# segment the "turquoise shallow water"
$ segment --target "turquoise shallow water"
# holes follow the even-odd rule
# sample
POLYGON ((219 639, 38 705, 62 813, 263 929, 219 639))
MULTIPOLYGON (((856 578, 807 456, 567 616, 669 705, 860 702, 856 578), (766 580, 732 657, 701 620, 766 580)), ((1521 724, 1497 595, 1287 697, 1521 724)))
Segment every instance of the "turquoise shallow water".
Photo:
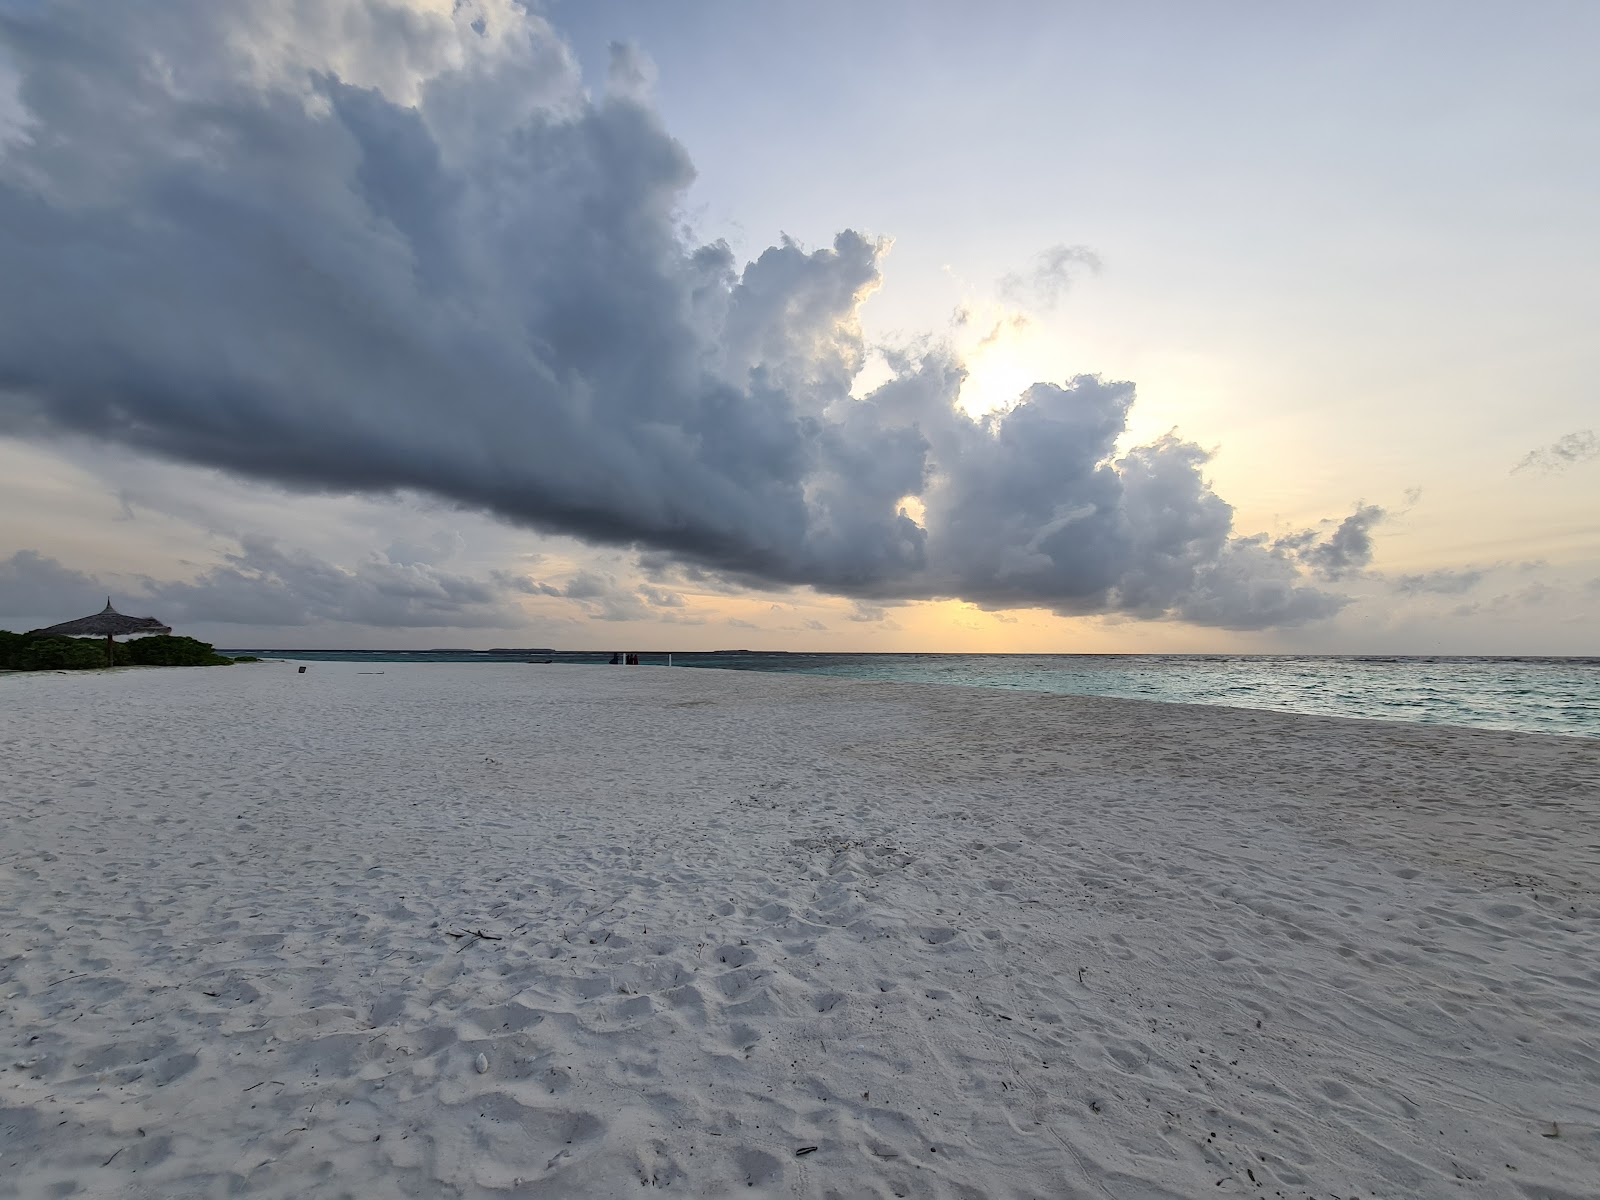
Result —
MULTIPOLYGON (((1417 723, 1446 724, 1600 738, 1600 658, 1351 657, 1347 656, 836 654, 721 653, 672 655, 672 666, 802 673, 895 682, 910 682, 1221 705, 1417 723)), ((229 650, 311 661, 604 663, 608 654, 543 651, 331 651, 229 650)), ((666 666, 666 654, 645 654, 643 665, 666 666)))
MULTIPOLYGON (((1256 656, 907 656, 818 656, 822 661, 775 667, 860 678, 926 682, 1269 709, 1338 716, 1600 737, 1600 659, 1383 658, 1256 656)), ((775 669, 752 655, 751 669, 775 669)))

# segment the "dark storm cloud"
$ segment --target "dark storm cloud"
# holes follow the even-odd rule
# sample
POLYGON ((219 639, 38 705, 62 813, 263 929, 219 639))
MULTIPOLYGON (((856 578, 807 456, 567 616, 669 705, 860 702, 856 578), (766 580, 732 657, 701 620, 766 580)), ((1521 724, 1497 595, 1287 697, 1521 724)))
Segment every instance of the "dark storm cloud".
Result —
POLYGON ((1532 470, 1544 473, 1550 473, 1600 457, 1600 439, 1593 430, 1580 430, 1563 435, 1552 444, 1529 452, 1512 469, 1512 473, 1532 470))
MULTIPOLYGON (((862 400, 849 394, 866 356, 856 311, 878 282, 882 243, 849 230, 818 250, 785 239, 740 268, 725 244, 686 241, 677 214, 693 168, 644 99, 650 74, 630 50, 614 51, 609 94, 591 99, 566 48, 542 21, 505 0, 458 4, 453 19, 382 0, 287 2, 0 3, 0 36, 18 67, 20 116, 0 150, 0 427, 18 435, 89 434, 142 451, 309 489, 426 493, 537 529, 640 550, 734 586, 807 586, 868 601, 957 596, 981 605, 1183 618, 1238 629, 1297 623, 1336 612, 1343 598, 1308 585, 1292 553, 1233 536, 1231 509, 1202 478, 1206 453, 1173 437, 1117 455, 1134 388, 1090 376, 1030 389, 1009 411, 974 420, 956 405, 963 369, 943 351, 888 356, 896 376, 862 400)), ((1094 256, 1062 245, 1014 282, 1044 305, 1094 256)), ((1371 554, 1360 524, 1298 558, 1328 579, 1371 554)), ((581 596, 612 617, 660 608, 638 594, 581 596)), ((409 620, 424 596, 373 609, 409 620)), ((236 582, 224 572, 208 585, 217 599, 236 582)))

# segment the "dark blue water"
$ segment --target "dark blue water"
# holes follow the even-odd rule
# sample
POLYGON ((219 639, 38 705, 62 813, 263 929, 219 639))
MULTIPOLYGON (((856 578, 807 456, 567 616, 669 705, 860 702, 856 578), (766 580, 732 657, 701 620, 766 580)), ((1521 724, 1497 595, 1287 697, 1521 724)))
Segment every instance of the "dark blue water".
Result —
MULTIPOLYGON (((672 666, 811 674, 893 682, 910 682, 1233 706, 1416 723, 1445 724, 1600 738, 1600 658, 1363 657, 1359 656, 843 654, 841 654, 674 653, 672 666)), ((532 650, 341 651, 230 650, 225 653, 315 661, 606 663, 610 654, 532 650)), ((667 666, 666 654, 645 654, 642 665, 667 666)))

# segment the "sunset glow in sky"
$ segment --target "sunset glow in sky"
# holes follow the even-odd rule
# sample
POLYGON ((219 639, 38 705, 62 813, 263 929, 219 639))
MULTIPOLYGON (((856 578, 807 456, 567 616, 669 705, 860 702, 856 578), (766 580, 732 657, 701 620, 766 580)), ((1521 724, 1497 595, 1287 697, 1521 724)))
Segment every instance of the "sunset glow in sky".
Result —
POLYGON ((617 2, 181 0, 0 0, 0 628, 29 629, 116 604, 224 646, 1059 651, 1247 651, 1600 654, 1600 81, 1590 61, 1600 10, 1587 2, 1299 5, 617 2))

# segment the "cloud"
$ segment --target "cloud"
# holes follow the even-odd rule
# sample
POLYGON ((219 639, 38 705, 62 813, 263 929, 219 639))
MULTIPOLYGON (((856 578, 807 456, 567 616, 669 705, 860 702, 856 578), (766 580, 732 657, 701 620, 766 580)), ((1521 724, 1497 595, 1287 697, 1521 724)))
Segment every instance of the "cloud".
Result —
POLYGON ((1259 539, 1230 539, 1214 561, 1208 562, 1196 572, 1196 579, 1180 599, 1179 616, 1193 623, 1237 630, 1292 626, 1333 616, 1347 604, 1346 597, 1305 585, 1291 556, 1259 539))
POLYGON ((12 56, 0 45, 0 152, 4 151, 6 144, 26 142, 30 135, 30 121, 20 95, 21 80, 12 56))
POLYGON ((1502 617, 1514 615, 1525 615, 1529 610, 1540 609, 1551 605, 1562 598, 1563 590, 1542 581, 1535 581, 1519 588, 1498 594, 1481 601, 1463 603, 1451 609, 1452 615, 1460 617, 1487 615, 1502 617))
POLYGON ((701 619, 674 611, 687 607, 681 594, 666 589, 645 584, 632 585, 621 583, 609 573, 585 569, 577 572, 562 587, 543 582, 531 584, 538 594, 573 600, 590 618, 608 621, 654 620, 672 623, 699 624, 701 619))
POLYGON ((1380 506, 1358 504, 1356 510, 1325 535, 1317 530, 1305 530, 1275 539, 1275 548, 1294 557, 1318 577, 1328 580, 1338 580, 1361 572, 1373 560, 1372 528, 1387 517, 1387 511, 1380 506))
POLYGON ((559 593, 569 599, 582 600, 601 599, 614 595, 617 591, 614 580, 591 571, 579 571, 559 593))
POLYGON ((901 624, 892 618, 884 607, 857 602, 846 616, 847 621, 877 625, 881 630, 893 632, 903 630, 901 624))
POLYGON ((1600 439, 1593 430, 1586 429, 1565 434, 1550 445, 1530 451, 1512 470, 1513 474, 1528 470, 1550 473, 1592 460, 1600 456, 1600 439))
POLYGON ((655 66, 636 46, 626 43, 612 42, 608 49, 607 91, 609 95, 626 97, 638 101, 648 101, 653 93, 657 78, 655 66))
POLYGON ((1445 595, 1459 595, 1470 591, 1482 581, 1487 572, 1483 569, 1438 569, 1430 572, 1395 576, 1391 581, 1391 585, 1397 593, 1404 595, 1432 594, 1445 595))
MULTIPOLYGON (((532 529, 635 550, 733 588, 804 586, 868 602, 956 596, 977 604, 1185 619, 1240 629, 1318 619, 1345 602, 1296 573, 1336 580, 1371 553, 1362 523, 1296 555, 1235 536, 1231 509, 1202 477, 1207 453, 1172 436, 1118 455, 1134 386, 1089 375, 1031 388, 1008 410, 973 419, 959 405, 963 366, 936 344, 884 354, 893 377, 859 400, 850 392, 867 359, 858 311, 879 282, 885 241, 847 229, 821 249, 784 239, 740 267, 725 243, 686 240, 679 215, 694 168, 648 103, 649 70, 631 50, 614 52, 608 93, 591 97, 569 50, 544 20, 510 0, 453 6, 381 0, 182 0, 114 5, 65 0, 0 15, 27 135, 0 146, 0 431, 31 438, 86 434, 132 450, 305 490, 428 495, 532 529)), ((1095 257, 1081 247, 1055 246, 1016 285, 1046 305, 1095 257)), ((660 606, 616 589, 584 598, 603 619, 625 619, 660 606)), ((396 545, 389 569, 424 566, 438 548, 396 545)))
POLYGON ((245 537, 238 553, 226 555, 224 564, 206 570, 192 582, 145 581, 144 594, 169 623, 198 622, 266 626, 297 626, 330 622, 393 628, 466 627, 506 627, 520 623, 522 614, 504 603, 506 588, 495 579, 480 580, 445 572, 427 564, 398 562, 376 555, 349 567, 338 566, 305 552, 285 551, 266 538, 245 537))
POLYGON ((589 617, 599 620, 617 622, 646 619, 651 615, 645 604, 637 594, 617 584, 611 576, 589 571, 580 571, 568 584, 564 591, 565 596, 578 602, 589 617))
POLYGON ((423 539, 412 537, 400 537, 391 542, 385 553, 390 562, 402 564, 436 564, 452 558, 461 550, 464 540, 457 530, 438 530, 430 537, 423 539))
POLYGON ((540 583, 528 577, 501 570, 490 571, 490 576, 493 582, 505 589, 531 595, 560 595, 560 591, 550 585, 540 583))
POLYGON ((99 582, 90 575, 66 567, 55 560, 32 550, 21 550, 0 562, 0 623, 10 621, 37 627, 41 624, 53 624, 97 611, 108 597, 99 582))
MULTIPOLYGON (((283 550, 269 538, 245 537, 237 550, 190 581, 141 578, 133 588, 115 588, 118 607, 149 608, 174 627, 194 623, 287 627, 332 623, 394 628, 506 628, 522 623, 522 613, 506 603, 508 591, 525 590, 498 573, 485 581, 448 573, 426 564, 397 562, 375 555, 352 566, 339 566, 305 552, 283 550)), ((39 618, 55 612, 61 621, 98 609, 109 589, 99 581, 29 549, 0 561, 0 618, 39 618)))
POLYGON ((999 280, 997 290, 1001 298, 1009 303, 1032 306, 1045 311, 1053 309, 1067 291, 1084 272, 1098 274, 1103 265, 1099 256, 1087 247, 1058 244, 1039 253, 1030 269, 1023 273, 1009 273, 999 280))
POLYGON ((1032 322, 1025 313, 1013 312, 1004 315, 995 321, 987 334, 980 338, 976 344, 977 349, 982 350, 997 344, 1010 334, 1026 330, 1032 322))
POLYGON ((1496 596, 1489 600, 1484 607, 1491 611, 1506 612, 1519 609, 1541 607, 1550 603, 1558 597, 1558 590, 1550 585, 1541 581, 1537 581, 1516 590, 1496 596))
POLYGON ((641 584, 637 589, 638 593, 647 604, 662 608, 681 608, 685 606, 685 601, 681 595, 670 591, 641 584))

